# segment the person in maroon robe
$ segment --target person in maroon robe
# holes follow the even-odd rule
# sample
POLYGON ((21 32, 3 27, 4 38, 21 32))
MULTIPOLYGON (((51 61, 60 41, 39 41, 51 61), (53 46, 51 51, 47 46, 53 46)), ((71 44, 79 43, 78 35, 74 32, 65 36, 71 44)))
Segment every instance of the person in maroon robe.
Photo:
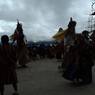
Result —
POLYGON ((17 90, 18 92, 17 85, 17 78, 16 67, 17 63, 16 65, 17 61, 17 58, 15 48, 11 45, 9 43, 9 39, 7 35, 3 35, 1 38, 1 42, 0 53, 0 91, 1 95, 4 95, 4 86, 9 84, 13 84, 12 85, 14 89, 15 93, 12 94, 14 95, 18 95, 18 94, 17 90))

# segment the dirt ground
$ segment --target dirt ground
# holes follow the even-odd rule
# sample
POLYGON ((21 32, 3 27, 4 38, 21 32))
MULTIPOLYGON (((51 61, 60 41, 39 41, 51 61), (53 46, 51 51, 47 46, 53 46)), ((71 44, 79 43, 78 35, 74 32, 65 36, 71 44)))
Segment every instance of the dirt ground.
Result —
MULTIPOLYGON (((28 67, 26 68, 21 68, 17 69, 18 76, 18 80, 19 94, 22 95, 95 95, 95 75, 94 66, 93 69, 93 83, 85 86, 77 86, 77 87, 73 85, 72 84, 72 83, 66 80, 62 77, 61 73, 59 73, 58 68, 58 64, 59 66, 60 62, 57 62, 56 59, 40 59, 42 60, 31 61, 28 65, 27 63, 28 67)), ((13 89, 11 85, 9 85, 5 87, 5 95, 12 95, 13 91, 13 89)))

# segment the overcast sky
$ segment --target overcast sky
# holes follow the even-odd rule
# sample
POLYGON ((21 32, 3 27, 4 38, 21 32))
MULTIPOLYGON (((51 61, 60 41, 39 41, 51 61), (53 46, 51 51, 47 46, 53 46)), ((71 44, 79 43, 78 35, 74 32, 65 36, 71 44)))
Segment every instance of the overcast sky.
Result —
POLYGON ((56 32, 57 31, 59 27, 61 27, 66 30, 69 19, 70 17, 74 17, 72 18, 77 21, 77 22, 76 32, 81 32, 87 26, 87 22, 88 18, 91 8, 91 0, 0 0, 0 32, 6 34, 12 34, 14 31, 16 27, 16 19, 19 19, 20 21, 23 25, 24 33, 26 36, 28 40, 33 40, 37 41, 38 40, 43 40, 51 38, 56 32))

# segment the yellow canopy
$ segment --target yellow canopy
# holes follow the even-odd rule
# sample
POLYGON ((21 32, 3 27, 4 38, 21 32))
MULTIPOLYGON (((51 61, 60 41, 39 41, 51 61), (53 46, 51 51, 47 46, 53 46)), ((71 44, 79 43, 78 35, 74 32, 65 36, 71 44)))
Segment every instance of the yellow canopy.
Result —
POLYGON ((54 39, 59 40, 64 40, 64 32, 60 32, 60 33, 57 32, 53 37, 54 39))
POLYGON ((61 28, 59 28, 59 31, 52 37, 56 40, 63 41, 64 40, 64 36, 65 30, 64 30, 61 28))

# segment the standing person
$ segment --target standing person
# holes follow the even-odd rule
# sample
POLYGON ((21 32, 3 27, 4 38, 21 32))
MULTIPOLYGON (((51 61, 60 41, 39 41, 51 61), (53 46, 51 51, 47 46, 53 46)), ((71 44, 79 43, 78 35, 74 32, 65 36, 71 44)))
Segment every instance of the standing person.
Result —
POLYGON ((75 29, 77 22, 75 20, 74 22, 72 18, 71 17, 68 25, 68 27, 64 32, 64 40, 65 52, 66 50, 69 46, 74 44, 75 36, 75 29))
POLYGON ((76 34, 75 42, 74 46, 71 46, 69 50, 65 55, 64 60, 63 77, 68 80, 72 81, 79 84, 88 84, 92 82, 92 68, 93 64, 92 57, 90 52, 90 48, 88 44, 85 42, 84 37, 80 34, 76 34))
POLYGON ((77 37, 77 46, 78 54, 79 58, 78 56, 79 61, 77 62, 79 62, 78 66, 77 75, 81 80, 82 78, 82 84, 87 84, 92 82, 92 66, 94 65, 91 52, 89 51, 91 51, 90 48, 89 44, 87 43, 82 35, 79 35, 79 37, 77 37))
POLYGON ((1 95, 4 95, 4 86, 10 84, 12 84, 13 87, 15 92, 14 91, 13 95, 18 95, 17 81, 16 66, 17 60, 16 55, 15 48, 9 44, 9 39, 7 35, 3 35, 1 38, 1 42, 2 44, 0 48, 0 91, 1 95))
POLYGON ((21 65, 21 67, 26 67, 26 64, 28 60, 26 59, 28 59, 27 54, 28 56, 28 51, 25 44, 25 39, 24 41, 25 36, 23 32, 22 24, 20 23, 18 22, 20 21, 18 21, 16 29, 13 35, 12 34, 13 44, 16 40, 17 45, 17 49, 18 61, 19 65, 21 65))
POLYGON ((75 61, 76 53, 74 44, 75 38, 75 34, 76 36, 75 28, 77 23, 78 22, 74 21, 71 17, 68 25, 68 27, 64 32, 64 53, 63 60, 64 58, 62 65, 62 66, 65 71, 64 72, 66 73, 63 73, 63 77, 65 77, 65 78, 70 80, 74 80, 75 76, 76 69, 77 65, 75 64, 74 64, 76 60, 75 61))

